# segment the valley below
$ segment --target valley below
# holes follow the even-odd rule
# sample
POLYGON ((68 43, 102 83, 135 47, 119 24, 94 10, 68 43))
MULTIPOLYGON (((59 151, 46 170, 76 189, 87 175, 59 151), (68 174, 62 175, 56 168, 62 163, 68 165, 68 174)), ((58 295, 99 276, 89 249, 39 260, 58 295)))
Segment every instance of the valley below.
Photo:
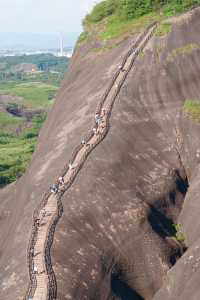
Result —
POLYGON ((56 58, 51 55, 41 55, 19 56, 13 56, 0 58, 0 188, 14 181, 18 178, 22 176, 28 166, 37 143, 39 132, 53 103, 60 84, 63 78, 68 62, 68 58, 56 58))

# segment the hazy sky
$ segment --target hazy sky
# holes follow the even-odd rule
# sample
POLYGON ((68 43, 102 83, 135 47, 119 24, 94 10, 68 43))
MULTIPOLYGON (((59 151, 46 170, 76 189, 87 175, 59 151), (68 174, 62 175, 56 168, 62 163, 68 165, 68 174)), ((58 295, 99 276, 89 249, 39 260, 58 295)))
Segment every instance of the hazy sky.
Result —
POLYGON ((92 7, 98 1, 92 0, 0 0, 0 32, 59 32, 57 31, 66 32, 77 32, 81 31, 81 21, 84 16, 92 7))

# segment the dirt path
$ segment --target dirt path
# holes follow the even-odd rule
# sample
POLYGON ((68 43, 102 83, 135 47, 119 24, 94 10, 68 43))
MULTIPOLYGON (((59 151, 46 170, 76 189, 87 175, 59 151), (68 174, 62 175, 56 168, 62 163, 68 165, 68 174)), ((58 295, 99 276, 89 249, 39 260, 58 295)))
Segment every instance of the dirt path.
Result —
POLYGON ((33 226, 33 230, 28 251, 28 257, 30 276, 31 279, 28 291, 25 299, 34 300, 52 300, 56 299, 56 280, 51 266, 51 272, 48 265, 52 262, 48 260, 47 247, 50 255, 50 249, 56 224, 59 218, 59 208, 58 206, 59 200, 64 192, 69 188, 85 161, 90 152, 105 138, 109 129, 109 120, 114 102, 127 76, 133 65, 135 60, 153 34, 157 24, 152 24, 137 40, 127 54, 114 77, 106 95, 103 100, 99 104, 97 111, 99 122, 97 119, 95 130, 92 129, 88 139, 86 139, 76 151, 73 159, 66 172, 63 176, 64 184, 59 184, 59 192, 49 194, 44 203, 37 211, 33 226))

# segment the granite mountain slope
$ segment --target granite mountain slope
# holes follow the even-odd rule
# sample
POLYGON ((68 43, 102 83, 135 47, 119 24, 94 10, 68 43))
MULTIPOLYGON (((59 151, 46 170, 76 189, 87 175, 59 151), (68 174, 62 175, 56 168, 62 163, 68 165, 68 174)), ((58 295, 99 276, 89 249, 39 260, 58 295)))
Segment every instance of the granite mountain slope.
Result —
MULTIPOLYGON (((200 298, 199 279, 200 244, 199 235, 199 182, 200 142, 199 138, 200 124, 185 113, 183 108, 186 100, 200 101, 200 86, 199 82, 200 62, 200 41, 199 37, 200 19, 200 10, 196 9, 189 13, 170 19, 171 31, 163 36, 154 36, 131 70, 116 100, 111 116, 109 133, 104 141, 94 150, 70 189, 62 198, 64 212, 56 229, 52 251, 52 261, 57 281, 57 299, 147 299, 194 300, 200 298), (181 248, 182 243, 178 242, 173 243, 175 234, 173 224, 180 224, 184 235, 185 246, 181 248)), ((109 51, 93 52, 94 43, 86 43, 76 49, 71 65, 58 95, 57 100, 41 132, 38 146, 29 169, 19 181, 2 190, 0 194, 0 286, 0 298, 6 300, 23 299, 28 285, 27 250, 32 224, 32 213, 65 164, 70 160, 72 152, 93 123, 95 109, 110 80, 134 38, 130 37, 109 51)))

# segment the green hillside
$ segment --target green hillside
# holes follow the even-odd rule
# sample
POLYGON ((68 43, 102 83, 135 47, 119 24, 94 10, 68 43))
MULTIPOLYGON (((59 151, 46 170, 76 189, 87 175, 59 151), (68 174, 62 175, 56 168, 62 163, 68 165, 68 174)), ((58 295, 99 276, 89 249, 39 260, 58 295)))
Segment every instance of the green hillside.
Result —
POLYGON ((182 12, 194 5, 200 5, 200 0, 142 0, 107 0, 103 1, 96 5, 90 14, 86 16, 85 22, 98 22, 104 19, 109 16, 116 16, 122 20, 130 20, 142 16, 142 15, 162 9, 164 13, 168 15, 171 14, 182 12))
POLYGON ((107 40, 111 39, 128 32, 131 33, 140 31, 147 25, 151 22, 155 20, 160 20, 168 16, 172 16, 176 14, 181 13, 187 10, 200 4, 200 0, 107 0, 99 3, 94 7, 91 13, 87 15, 83 22, 84 27, 84 31, 80 37, 79 43, 85 40, 94 34, 101 40, 107 40))
POLYGON ((0 57, 0 187, 13 182, 23 174, 28 166, 37 143, 38 135, 46 116, 54 101, 58 89, 68 65, 69 59, 62 57, 58 58, 51 55, 43 54, 39 55, 6 57, 0 57), (34 71, 27 71, 20 67, 31 64, 28 70, 34 67, 34 71))

